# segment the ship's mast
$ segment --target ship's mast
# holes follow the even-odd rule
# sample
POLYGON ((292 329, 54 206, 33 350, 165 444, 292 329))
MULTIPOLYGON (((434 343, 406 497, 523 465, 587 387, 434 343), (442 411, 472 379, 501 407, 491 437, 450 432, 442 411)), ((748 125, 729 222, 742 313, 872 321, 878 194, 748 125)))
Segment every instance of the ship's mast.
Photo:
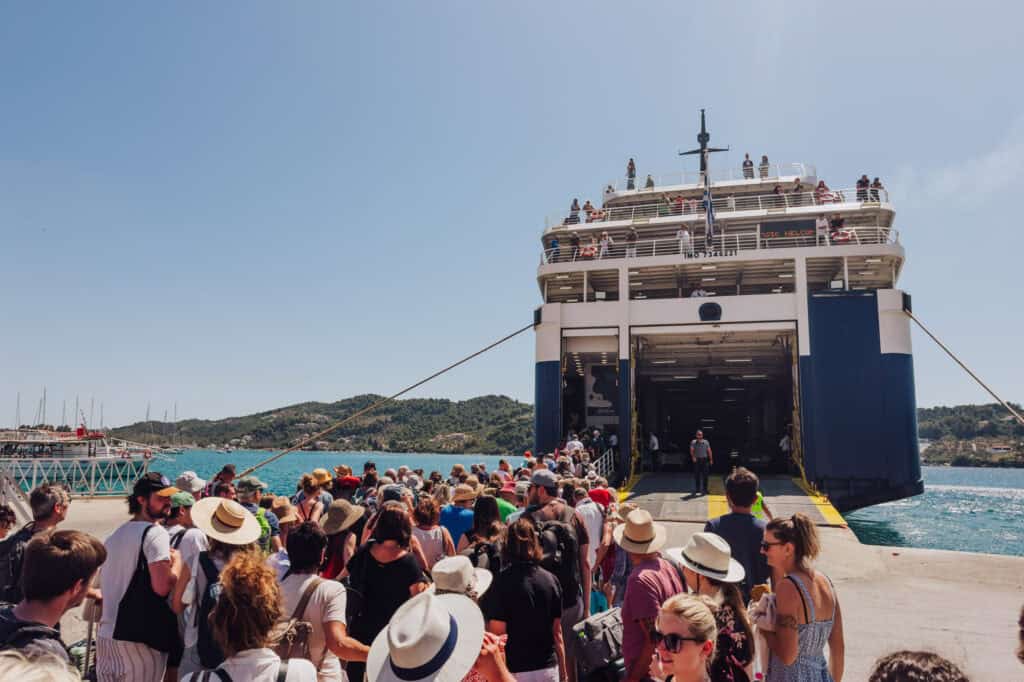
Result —
POLYGON ((703 201, 705 212, 705 244, 712 245, 714 238, 714 219, 710 175, 708 168, 709 153, 729 151, 729 148, 717 148, 709 147, 710 135, 706 129, 705 110, 701 108, 701 128, 697 138, 700 148, 680 153, 680 155, 699 155, 700 161, 700 172, 704 187, 703 201))

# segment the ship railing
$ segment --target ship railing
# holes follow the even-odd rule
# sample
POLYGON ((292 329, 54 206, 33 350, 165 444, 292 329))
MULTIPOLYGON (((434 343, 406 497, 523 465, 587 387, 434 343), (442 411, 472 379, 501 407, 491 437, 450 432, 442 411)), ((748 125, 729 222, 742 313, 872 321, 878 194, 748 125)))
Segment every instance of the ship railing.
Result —
MULTIPOLYGON (((781 194, 733 195, 713 194, 712 206, 715 215, 743 211, 768 211, 815 206, 833 206, 837 204, 880 204, 889 202, 889 192, 883 188, 858 189, 854 188, 818 191, 809 186, 807 191, 794 192, 784 186, 781 194)), ((631 206, 600 208, 593 209, 589 213, 584 211, 554 214, 546 217, 544 226, 549 230, 571 230, 596 224, 621 221, 633 222, 668 217, 701 217, 706 213, 703 201, 699 199, 684 199, 682 203, 664 200, 631 206)))
POLYGON ((151 459, 147 458, 91 458, 55 457, 51 458, 0 458, 0 477, 6 477, 19 489, 26 493, 44 483, 65 486, 71 495, 76 497, 123 496, 131 490, 136 480, 147 472, 151 459))
MULTIPOLYGON (((816 169, 814 165, 802 163, 770 163, 763 167, 755 160, 753 169, 745 171, 741 166, 730 166, 712 170, 710 174, 712 183, 719 182, 749 180, 765 180, 770 181, 782 178, 791 178, 795 177, 806 178, 816 177, 816 169)), ((704 184, 704 178, 700 171, 684 171, 674 173, 651 176, 656 187, 695 185, 704 184)), ((605 189, 605 193, 629 191, 652 191, 647 185, 647 174, 641 174, 634 178, 625 177, 608 183, 605 189)))
POLYGON ((593 462, 594 469, 600 477, 610 480, 614 480, 617 469, 616 459, 612 448, 608 448, 593 462))
POLYGON ((541 255, 541 265, 561 263, 593 262, 619 259, 679 255, 689 258, 735 255, 740 252, 745 252, 797 247, 895 244, 899 242, 898 231, 892 228, 875 226, 860 226, 844 228, 834 235, 829 233, 765 237, 759 225, 756 230, 729 232, 724 230, 716 234, 709 241, 703 234, 695 235, 691 234, 688 239, 668 238, 645 240, 629 243, 619 239, 604 247, 585 243, 575 249, 569 244, 561 245, 556 249, 545 249, 541 255))

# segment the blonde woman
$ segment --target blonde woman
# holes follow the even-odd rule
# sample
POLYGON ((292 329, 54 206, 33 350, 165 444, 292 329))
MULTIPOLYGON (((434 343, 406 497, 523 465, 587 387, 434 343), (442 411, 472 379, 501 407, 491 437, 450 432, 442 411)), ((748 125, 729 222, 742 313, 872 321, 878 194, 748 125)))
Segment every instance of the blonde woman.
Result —
POLYGON ((655 622, 654 640, 656 644, 656 656, 652 671, 658 679, 667 679, 670 675, 674 682, 710 682, 709 665, 715 654, 717 635, 715 616, 716 605, 709 597, 702 595, 680 594, 670 598, 663 603, 655 622))

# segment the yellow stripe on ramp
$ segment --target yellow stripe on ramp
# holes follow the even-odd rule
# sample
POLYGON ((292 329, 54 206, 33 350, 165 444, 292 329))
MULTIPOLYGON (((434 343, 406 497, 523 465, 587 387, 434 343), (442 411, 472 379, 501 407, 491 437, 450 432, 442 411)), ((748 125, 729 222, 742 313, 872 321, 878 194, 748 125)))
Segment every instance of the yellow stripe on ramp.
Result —
POLYGON ((725 494, 724 485, 721 479, 716 476, 709 477, 709 490, 710 494, 707 496, 708 508, 708 520, 729 513, 729 509, 725 494))
POLYGON ((643 476, 642 472, 639 474, 634 474, 618 491, 618 502, 620 503, 626 500, 632 493, 632 489, 639 481, 643 476))
POLYGON ((826 497, 817 493, 806 485, 802 479, 798 478, 793 478, 794 483, 803 490, 810 500, 818 510, 828 525, 836 526, 847 527, 847 523, 840 513, 833 506, 826 497))

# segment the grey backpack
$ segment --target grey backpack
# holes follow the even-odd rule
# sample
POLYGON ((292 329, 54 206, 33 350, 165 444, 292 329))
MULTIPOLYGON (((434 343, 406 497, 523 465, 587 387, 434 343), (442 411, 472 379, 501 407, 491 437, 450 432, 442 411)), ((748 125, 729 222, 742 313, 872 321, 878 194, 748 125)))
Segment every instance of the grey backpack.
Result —
POLYGON ((617 660, 622 658, 622 647, 623 627, 621 609, 617 607, 594 615, 573 627, 577 664, 584 675, 590 675, 614 665, 617 660))

